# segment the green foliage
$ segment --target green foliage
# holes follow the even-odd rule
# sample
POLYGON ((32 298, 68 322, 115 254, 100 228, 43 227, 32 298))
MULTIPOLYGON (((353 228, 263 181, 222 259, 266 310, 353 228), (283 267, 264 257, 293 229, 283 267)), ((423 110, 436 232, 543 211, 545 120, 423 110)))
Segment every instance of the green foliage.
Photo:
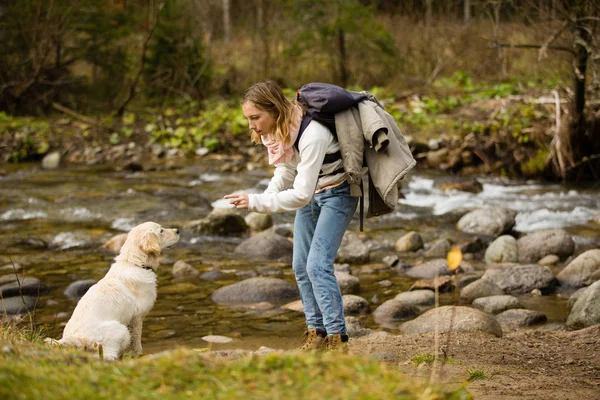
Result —
POLYGON ((204 57, 203 50, 202 38, 195 34, 194 25, 196 21, 190 2, 182 0, 167 0, 162 9, 159 16, 159 22, 156 28, 147 55, 143 75, 147 90, 150 95, 164 100, 164 97, 181 97, 182 93, 192 98, 203 98, 202 88, 207 86, 210 72, 209 63, 204 57))
POLYGON ((467 381, 472 382, 472 381, 481 380, 485 380, 489 379, 489 378, 484 370, 478 368, 472 367, 467 369, 467 375, 468 373, 467 381))
POLYGON ((412 359, 412 362, 416 365, 433 363, 435 359, 435 355, 428 353, 424 354, 419 354, 415 355, 412 359))
POLYGON ((520 165, 521 172, 526 176, 534 176, 538 175, 544 171, 549 154, 549 151, 545 149, 539 149, 536 153, 534 157, 532 157, 523 164, 520 165))
POLYGON ((248 132, 247 122, 238 104, 234 104, 223 101, 214 100, 203 103, 203 108, 197 115, 187 116, 172 108, 168 108, 164 111, 164 115, 159 116, 155 123, 146 124, 144 130, 151 135, 151 142, 161 143, 173 148, 180 148, 186 150, 193 150, 200 146, 206 147, 211 151, 217 151, 221 146, 221 137, 224 132, 236 135, 248 132))
MULTIPOLYGON (((379 64, 383 69, 379 72, 386 76, 391 76, 398 62, 393 37, 375 18, 372 8, 356 0, 298 0, 291 3, 288 15, 296 29, 289 30, 290 38, 284 53, 284 57, 297 63, 314 63, 315 59, 322 58, 330 63, 329 71, 335 72, 325 79, 343 84, 339 65, 341 58, 340 37, 344 37, 346 62, 345 66, 348 70, 350 59, 357 60, 362 67, 362 60, 377 59, 379 64)), ((360 73, 367 73, 365 67, 360 73)))

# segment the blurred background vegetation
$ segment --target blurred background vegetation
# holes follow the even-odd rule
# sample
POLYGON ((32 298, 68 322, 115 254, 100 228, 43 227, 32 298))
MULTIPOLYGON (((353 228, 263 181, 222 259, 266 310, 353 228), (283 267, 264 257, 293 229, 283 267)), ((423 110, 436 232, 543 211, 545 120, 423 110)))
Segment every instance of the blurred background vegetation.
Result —
MULTIPOLYGON (((450 117, 440 123, 439 115, 451 113, 460 107, 481 100, 530 94, 540 96, 555 89, 560 101, 569 101, 562 148, 547 148, 546 153, 564 154, 555 160, 556 174, 565 177, 565 162, 571 165, 600 152, 596 131, 594 104, 599 86, 596 74, 597 27, 600 10, 599 0, 183 0, 0 0, 0 124, 16 124, 14 116, 46 116, 63 112, 75 117, 94 116, 96 122, 111 127, 109 135, 112 144, 135 137, 135 122, 141 114, 172 109, 180 123, 169 127, 156 120, 145 121, 144 130, 156 141, 179 147, 187 143, 216 149, 215 129, 231 133, 246 132, 245 122, 238 109, 240 94, 254 82, 271 78, 290 90, 290 96, 304 83, 321 80, 356 90, 367 89, 388 102, 398 122, 435 136, 447 130, 468 133, 488 130, 474 119, 466 128, 462 121, 450 117), (418 102, 407 108, 403 101, 418 102)), ((518 113, 526 113, 520 129, 509 133, 520 143, 536 140, 527 132, 535 118, 554 118, 551 112, 533 109, 512 111, 495 117, 500 125, 518 113)))

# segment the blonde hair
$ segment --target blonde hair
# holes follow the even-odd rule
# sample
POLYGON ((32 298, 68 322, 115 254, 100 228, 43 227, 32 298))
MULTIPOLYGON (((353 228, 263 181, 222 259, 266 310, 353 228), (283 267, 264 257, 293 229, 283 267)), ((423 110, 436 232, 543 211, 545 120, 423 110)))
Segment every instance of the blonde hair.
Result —
MULTIPOLYGON (((290 128, 294 120, 294 111, 297 105, 303 112, 304 110, 301 104, 294 100, 291 101, 286 98, 281 88, 274 81, 266 81, 253 84, 244 94, 242 104, 250 102, 260 110, 268 112, 275 119, 275 141, 282 143, 286 143, 290 141, 290 128)), ((260 136, 252 131, 251 137, 252 143, 261 143, 260 136)))

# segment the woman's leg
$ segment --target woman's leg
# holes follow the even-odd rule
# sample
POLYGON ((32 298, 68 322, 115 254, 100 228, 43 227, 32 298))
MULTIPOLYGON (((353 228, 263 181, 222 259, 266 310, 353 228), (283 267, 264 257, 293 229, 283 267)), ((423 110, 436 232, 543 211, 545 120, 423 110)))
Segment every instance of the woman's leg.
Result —
POLYGON ((299 289, 306 319, 308 329, 320 329, 324 331, 323 318, 313 292, 313 287, 307 272, 307 259, 316 225, 319 212, 318 207, 313 208, 313 204, 310 204, 296 211, 294 226, 293 249, 293 259, 292 263, 295 276, 299 289))
POLYGON ((323 323, 328 335, 339 334, 346 334, 346 330, 341 291, 335 277, 333 265, 342 239, 355 211, 358 199, 350 196, 350 190, 347 184, 315 195, 315 202, 320 210, 306 264, 306 268, 312 287, 315 298, 323 318, 323 323))

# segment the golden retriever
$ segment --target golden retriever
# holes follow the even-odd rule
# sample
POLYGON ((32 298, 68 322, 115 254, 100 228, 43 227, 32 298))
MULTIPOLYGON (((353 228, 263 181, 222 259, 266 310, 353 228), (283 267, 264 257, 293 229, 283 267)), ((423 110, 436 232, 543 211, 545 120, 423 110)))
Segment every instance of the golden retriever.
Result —
POLYGON ((179 239, 179 229, 165 229, 155 222, 145 222, 132 229, 110 269, 105 276, 88 290, 78 303, 64 330, 62 339, 58 340, 59 345, 89 349, 94 349, 101 345, 103 350, 103 359, 114 360, 122 357, 123 353, 129 350, 133 356, 141 355, 142 351, 141 339, 143 318, 153 307, 157 294, 157 276, 156 271, 159 265, 159 258, 162 249, 174 245, 179 239))

